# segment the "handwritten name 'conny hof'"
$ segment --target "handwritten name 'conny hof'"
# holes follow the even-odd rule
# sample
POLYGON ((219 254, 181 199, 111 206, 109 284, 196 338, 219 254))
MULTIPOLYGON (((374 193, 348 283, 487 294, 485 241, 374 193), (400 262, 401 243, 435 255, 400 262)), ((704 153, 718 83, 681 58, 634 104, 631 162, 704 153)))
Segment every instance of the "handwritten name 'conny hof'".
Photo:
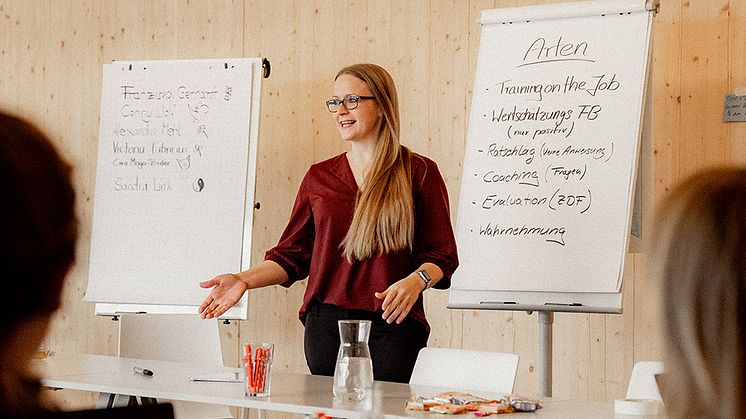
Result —
POLYGON ((559 36, 554 38, 540 36, 529 41, 513 71, 497 75, 495 80, 481 92, 479 115, 488 128, 479 134, 473 143, 479 163, 474 172, 463 181, 475 182, 481 195, 469 197, 469 202, 480 215, 467 231, 485 237, 519 237, 534 238, 565 247, 568 227, 550 214, 561 213, 574 217, 582 217, 593 210, 594 189, 585 182, 614 157, 614 141, 584 134, 585 128, 602 120, 608 108, 598 98, 616 95, 624 83, 616 72, 595 72, 596 62, 591 44, 587 41, 574 41, 559 36), (505 222, 501 212, 508 209, 535 215, 524 220, 505 222), (565 65, 570 62, 578 65, 565 65))
POLYGON ((177 186, 188 182, 189 190, 200 193, 205 187, 206 180, 201 177, 192 177, 189 172, 209 155, 210 147, 214 147, 217 139, 212 133, 210 115, 220 111, 220 104, 230 101, 233 89, 229 86, 219 89, 212 87, 177 85, 172 88, 153 89, 133 84, 121 84, 118 89, 116 109, 111 130, 107 134, 111 144, 109 152, 112 177, 111 186, 115 192, 136 193, 145 193, 149 192, 164 193, 182 189, 177 186))

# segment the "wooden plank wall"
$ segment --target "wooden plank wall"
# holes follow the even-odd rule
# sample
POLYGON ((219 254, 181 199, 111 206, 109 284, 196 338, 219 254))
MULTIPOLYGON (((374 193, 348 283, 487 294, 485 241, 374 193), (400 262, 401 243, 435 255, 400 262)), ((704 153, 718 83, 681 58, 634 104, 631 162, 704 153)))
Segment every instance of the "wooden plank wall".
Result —
MULTIPOLYGON (((114 60, 241 57, 266 57, 272 61, 272 76, 264 81, 256 196, 262 207, 256 212, 252 261, 261 261, 265 249, 274 245, 285 224, 298 185, 309 164, 346 150, 321 102, 330 95, 334 73, 345 64, 363 61, 377 62, 390 70, 398 84, 403 116, 403 143, 438 161, 451 195, 452 211, 456 213, 470 99, 480 32, 477 17, 483 9, 558 2, 535 0, 313 0, 119 0, 0 0, 0 107, 30 116, 49 132, 75 165, 82 229, 78 262, 65 287, 64 304, 55 319, 49 339, 52 350, 105 354, 116 354, 117 323, 94 315, 93 305, 82 301, 86 286, 95 168, 102 64, 114 60)), ((682 1, 662 0, 661 11, 655 19, 646 154, 643 158, 644 194, 650 207, 663 200, 674 183, 693 171, 710 165, 746 163, 746 124, 721 123, 723 95, 746 85, 746 34, 746 2, 735 0, 682 1)), ((554 329, 554 396, 607 400, 623 397, 634 361, 662 359, 655 284, 647 279, 645 253, 630 253, 625 275, 623 315, 556 314, 554 329)), ((426 305, 433 331, 429 345, 519 353, 520 361, 516 390, 529 396, 537 393, 538 317, 521 312, 447 311, 447 292, 429 290, 426 305)), ((251 292, 249 320, 221 326, 225 362, 237 365, 239 342, 258 338, 277 343, 276 369, 307 372, 302 350, 302 327, 296 317, 305 285, 297 284, 287 290, 279 287, 251 292)), ((65 393, 59 400, 67 406, 91 405, 91 395, 65 393)), ((643 242, 648 242, 651 223, 648 210, 643 221, 643 242)))

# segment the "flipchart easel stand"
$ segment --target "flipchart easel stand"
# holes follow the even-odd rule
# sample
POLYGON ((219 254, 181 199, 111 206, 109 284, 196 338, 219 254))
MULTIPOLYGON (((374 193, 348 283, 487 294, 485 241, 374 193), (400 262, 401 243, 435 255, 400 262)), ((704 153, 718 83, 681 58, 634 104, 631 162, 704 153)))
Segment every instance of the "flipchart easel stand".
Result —
MULTIPOLYGON (((118 356, 123 357, 172 361, 223 367, 222 348, 218 326, 218 320, 222 320, 224 324, 230 324, 230 320, 242 320, 247 318, 248 297, 245 295, 238 303, 218 319, 202 320, 197 314, 197 306, 183 305, 95 302, 95 314, 99 316, 109 316, 118 323, 118 356)), ((186 402, 173 403, 178 418, 232 418, 228 407, 186 402)), ((156 399, 117 394, 101 393, 96 404, 96 408, 102 408, 156 403, 156 399)), ((244 238, 241 267, 247 270, 251 249, 251 212, 260 208, 259 202, 254 202, 246 211, 244 226, 244 238)), ((263 58, 254 65, 261 68, 261 76, 256 75, 251 82, 256 90, 260 90, 260 81, 269 77, 271 70, 269 59, 263 58)), ((251 116, 250 137, 254 140, 258 138, 259 106, 259 94, 255 94, 252 105, 255 109, 251 116)), ((249 160, 255 159, 255 149, 250 152, 249 160)), ((244 416, 248 413, 247 409, 242 409, 244 416)), ((253 188, 249 197, 253 200, 253 188)))
MULTIPOLYGON (((595 314, 622 314, 622 293, 620 280, 620 288, 618 292, 602 293, 588 293, 576 292, 560 293, 532 291, 499 291, 495 290, 483 291, 458 289, 456 293, 452 287, 448 308, 455 309, 499 310, 512 311, 525 311, 530 315, 537 310, 539 327, 538 352, 538 366, 539 370, 538 391, 540 397, 551 397, 553 377, 553 328, 555 312, 595 314)), ((649 164, 641 164, 643 152, 650 156, 652 140, 650 115, 652 108, 650 91, 651 87, 647 82, 643 89, 644 112, 641 117, 643 125, 641 135, 641 153, 638 154, 637 161, 633 211, 630 228, 632 236, 627 244, 634 251, 640 247, 641 228, 643 213, 649 213, 649 203, 643 211, 643 198, 649 198, 649 191, 642 192, 649 183, 642 181, 650 177, 650 172, 645 178, 640 174, 650 170, 649 164)), ((659 13, 660 4, 659 0, 644 0, 644 9, 655 14, 659 13)), ((616 7, 624 7, 622 2, 595 2, 603 8, 609 5, 616 7)), ((652 52, 648 49, 648 63, 652 52)), ((629 1, 630 5, 640 1, 629 1)), ((645 74, 646 81, 649 74, 645 74)))
POLYGON ((539 319, 539 334, 540 338, 539 357, 539 366, 541 373, 539 380, 539 391, 542 397, 551 397, 552 395, 552 336, 552 330, 554 318, 554 312, 550 311, 541 311, 538 313, 539 319))

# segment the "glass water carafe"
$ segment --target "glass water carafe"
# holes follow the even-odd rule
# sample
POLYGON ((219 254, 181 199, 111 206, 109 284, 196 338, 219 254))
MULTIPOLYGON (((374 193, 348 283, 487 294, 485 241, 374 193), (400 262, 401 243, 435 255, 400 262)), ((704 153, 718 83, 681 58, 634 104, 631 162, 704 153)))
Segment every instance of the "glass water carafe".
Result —
POLYGON ((333 392, 335 398, 346 401, 359 401, 363 399, 373 384, 373 378, 372 363, 368 343, 371 325, 371 320, 339 320, 340 344, 335 368, 333 392))

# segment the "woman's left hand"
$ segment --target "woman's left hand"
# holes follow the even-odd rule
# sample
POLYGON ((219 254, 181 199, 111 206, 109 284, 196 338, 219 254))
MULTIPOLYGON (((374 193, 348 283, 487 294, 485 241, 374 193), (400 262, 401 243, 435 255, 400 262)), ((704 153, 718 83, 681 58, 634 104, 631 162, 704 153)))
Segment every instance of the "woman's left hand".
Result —
POLYGON ((390 324, 395 321, 398 325, 404 320, 417 300, 424 287, 422 280, 415 274, 400 280, 388 287, 385 291, 375 293, 376 298, 383 300, 382 309, 384 310, 382 318, 390 324))

